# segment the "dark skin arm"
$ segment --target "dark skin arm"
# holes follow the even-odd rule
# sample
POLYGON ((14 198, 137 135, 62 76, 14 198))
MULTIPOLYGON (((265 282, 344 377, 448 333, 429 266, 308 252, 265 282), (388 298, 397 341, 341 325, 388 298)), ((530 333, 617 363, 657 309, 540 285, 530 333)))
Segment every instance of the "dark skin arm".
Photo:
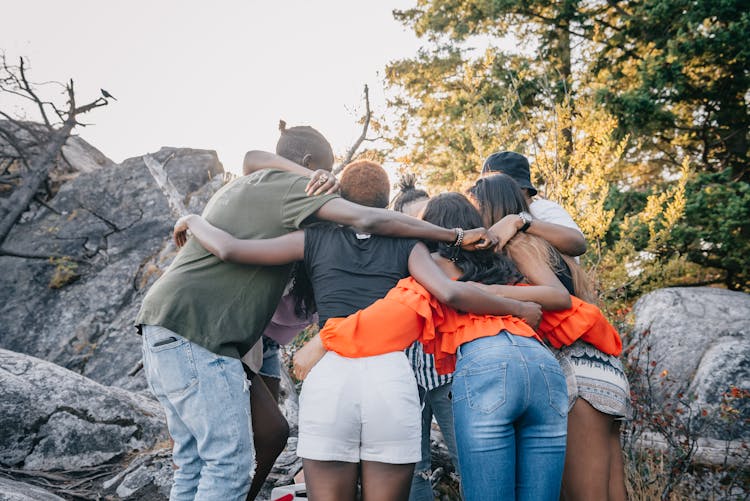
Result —
MULTIPOLYGON (((402 237, 450 242, 455 242, 457 234, 455 230, 442 228, 403 214, 387 210, 361 206, 342 199, 336 199, 328 202, 314 214, 317 218, 356 228, 362 232, 386 236, 402 237)), ((275 154, 255 150, 246 153, 242 171, 247 174, 256 170, 267 168, 283 170, 305 176, 311 176, 310 170, 275 154)), ((496 244, 494 238, 489 238, 483 228, 465 231, 462 248, 469 250, 489 248, 496 244)), ((315 179, 320 171, 316 172, 306 189, 308 195, 333 192, 331 188, 324 192, 322 187, 317 187, 315 179)), ((328 186, 326 182, 323 187, 328 186)))
MULTIPOLYGON (((432 240, 452 243, 456 240, 457 232, 453 229, 446 229, 398 212, 375 208, 361 206, 339 198, 328 202, 319 209, 314 215, 318 218, 353 227, 365 233, 387 236, 432 240)), ((465 230, 462 248, 468 250, 481 249, 493 247, 497 242, 493 239, 488 239, 484 228, 465 230)))
POLYGON ((310 181, 306 188, 306 193, 310 195, 329 194, 338 192, 339 188, 339 183, 335 176, 326 169, 316 169, 311 163, 311 155, 306 155, 303 159, 304 165, 299 165, 285 158, 275 154, 258 150, 254 150, 246 152, 243 163, 243 175, 247 175, 259 170, 268 169, 275 169, 285 171, 305 177, 309 177, 310 181))
POLYGON ((300 230, 276 238, 251 240, 239 239, 224 231, 212 225, 200 216, 193 214, 180 218, 175 225, 173 235, 176 244, 179 248, 186 242, 188 229, 204 248, 222 260, 239 263, 261 265, 281 265, 303 260, 304 254, 304 231, 300 230))
MULTIPOLYGON (((526 231, 526 233, 540 237, 546 240, 562 253, 572 256, 578 256, 584 254, 586 250, 586 242, 582 233, 576 229, 552 223, 549 223, 535 218, 526 231)), ((489 228, 488 232, 494 235, 499 241, 498 248, 503 248, 506 243, 520 230, 524 223, 516 214, 508 214, 489 228)))
POLYGON ((521 318, 533 327, 538 326, 541 316, 541 307, 534 302, 520 301, 488 293, 468 283, 451 280, 435 262, 424 244, 418 243, 414 247, 409 257, 408 265, 411 276, 433 295, 440 302, 450 306, 457 310, 490 315, 511 315, 521 318))
POLYGON ((516 286, 510 285, 492 285, 470 282, 475 286, 479 287, 489 293, 522 301, 532 301, 541 305, 543 310, 552 311, 568 309, 572 306, 570 295, 567 291, 562 291, 555 287, 543 285, 516 286))

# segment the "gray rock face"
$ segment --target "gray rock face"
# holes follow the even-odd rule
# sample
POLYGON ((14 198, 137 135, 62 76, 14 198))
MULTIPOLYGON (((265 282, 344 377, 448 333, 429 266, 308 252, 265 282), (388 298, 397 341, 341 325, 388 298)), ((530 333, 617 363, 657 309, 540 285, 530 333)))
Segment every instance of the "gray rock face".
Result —
POLYGON ((701 423, 702 432, 706 437, 723 440, 750 439, 750 429, 741 423, 750 421, 750 398, 731 399, 732 386, 735 392, 750 391, 750 295, 721 289, 707 288, 668 288, 653 292, 641 298, 636 304, 633 311, 635 321, 634 332, 641 343, 638 351, 631 353, 631 360, 636 356, 642 369, 651 373, 657 398, 665 402, 679 394, 688 399, 694 416, 707 416, 701 423), (738 411, 733 419, 720 418, 723 404, 728 402, 738 411))
POLYGON ((3 397, 0 401, 0 465, 18 470, 78 470, 112 461, 130 452, 152 448, 157 442, 166 440, 165 419, 161 407, 152 399, 119 388, 104 386, 56 365, 30 356, 0 349, 0 387, 3 397))
MULTIPOLYGON (((134 389, 145 389, 144 378, 127 376, 140 361, 140 341, 132 324, 143 293, 169 262, 176 250, 168 240, 175 217, 170 213, 165 198, 139 157, 83 173, 64 184, 47 206, 33 205, 13 229, 0 252, 0 334, 0 347, 48 360, 103 383, 134 389)), ((197 150, 164 148, 154 155, 161 162, 172 156, 165 169, 191 211, 200 212, 208 199, 222 183, 223 169, 214 152, 197 150)))
POLYGON ((64 501, 63 498, 57 496, 39 487, 33 486, 25 483, 7 479, 0 477, 0 501, 64 501))

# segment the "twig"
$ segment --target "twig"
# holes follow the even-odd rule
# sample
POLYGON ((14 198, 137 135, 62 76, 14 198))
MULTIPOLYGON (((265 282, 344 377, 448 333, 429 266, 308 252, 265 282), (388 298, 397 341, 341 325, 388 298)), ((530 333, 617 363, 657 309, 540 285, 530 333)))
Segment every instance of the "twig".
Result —
POLYGON ((340 173, 347 164, 351 162, 357 150, 361 145, 364 140, 365 142, 371 119, 371 112, 369 98, 369 90, 366 83, 364 86, 364 94, 366 111, 364 117, 362 131, 360 135, 348 151, 342 162, 337 167, 333 169, 333 173, 336 174, 340 173))

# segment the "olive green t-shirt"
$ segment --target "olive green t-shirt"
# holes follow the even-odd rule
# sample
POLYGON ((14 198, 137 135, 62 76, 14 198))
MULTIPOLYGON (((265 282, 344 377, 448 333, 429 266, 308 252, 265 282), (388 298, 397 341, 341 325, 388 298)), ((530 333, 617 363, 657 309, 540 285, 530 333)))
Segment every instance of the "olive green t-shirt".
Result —
MULTIPOLYGON (((163 326, 217 354, 238 358, 249 350, 259 338, 272 317, 289 277, 291 265, 275 266, 260 266, 237 264, 222 261, 203 248, 195 239, 189 239, 166 272, 154 284, 146 295, 136 321, 137 325, 147 324, 163 326)), ((209 201, 203 214, 207 221, 239 238, 274 238, 295 230, 324 204, 339 195, 307 196, 304 189, 309 179, 297 175, 275 170, 263 170, 237 179, 221 188, 209 201)))

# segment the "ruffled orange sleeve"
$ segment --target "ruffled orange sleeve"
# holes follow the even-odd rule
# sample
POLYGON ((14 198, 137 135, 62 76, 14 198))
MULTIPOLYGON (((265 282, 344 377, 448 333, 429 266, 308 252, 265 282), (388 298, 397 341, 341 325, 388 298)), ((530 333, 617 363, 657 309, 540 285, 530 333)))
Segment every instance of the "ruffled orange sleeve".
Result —
POLYGON ((549 343, 556 348, 569 345, 579 339, 592 345, 601 351, 610 355, 619 356, 622 350, 622 341, 617 331, 609 322, 599 308, 576 297, 571 295, 572 305, 571 309, 556 311, 543 311, 542 319, 538 330, 549 343))
POLYGON ((377 301, 367 308, 345 318, 329 319, 320 333, 321 340, 326 348, 343 356, 355 358, 376 355, 403 350, 417 339, 423 344, 425 352, 434 354, 436 371, 441 374, 451 373, 455 368, 455 354, 459 345, 472 340, 493 335, 505 329, 516 335, 539 338, 530 326, 516 317, 464 314, 440 303, 423 287, 410 277, 400 281, 383 299, 377 301))

